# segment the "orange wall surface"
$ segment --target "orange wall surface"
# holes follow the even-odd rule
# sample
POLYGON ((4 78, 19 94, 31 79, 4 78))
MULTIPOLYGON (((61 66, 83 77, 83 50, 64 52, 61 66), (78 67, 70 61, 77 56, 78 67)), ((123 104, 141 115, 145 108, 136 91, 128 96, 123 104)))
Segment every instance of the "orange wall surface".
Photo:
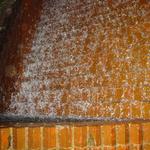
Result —
POLYGON ((82 126, 80 125, 58 125, 50 127, 36 127, 4 128, 0 128, 0 149, 3 150, 8 150, 6 149, 13 150, 54 150, 150 150, 150 123, 125 123, 127 124, 101 125, 82 126))

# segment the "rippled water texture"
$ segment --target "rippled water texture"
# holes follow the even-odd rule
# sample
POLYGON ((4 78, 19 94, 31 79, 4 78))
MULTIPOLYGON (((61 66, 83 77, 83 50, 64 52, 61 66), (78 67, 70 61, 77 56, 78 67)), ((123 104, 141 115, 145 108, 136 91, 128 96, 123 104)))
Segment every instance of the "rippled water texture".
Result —
MULTIPOLYGON (((44 0, 41 14, 32 43, 31 50, 23 56, 22 62, 23 70, 21 77, 16 80, 15 84, 17 88, 15 92, 11 93, 11 101, 9 108, 5 114, 9 115, 33 117, 46 117, 55 118, 59 117, 78 118, 89 118, 132 119, 136 118, 141 119, 150 119, 150 5, 149 1, 141 2, 138 0, 114 0, 110 2, 106 0, 101 1, 99 0, 44 0), (19 82, 19 87, 17 86, 19 82)), ((16 69, 12 67, 8 69, 8 76, 11 69, 10 77, 16 69)))

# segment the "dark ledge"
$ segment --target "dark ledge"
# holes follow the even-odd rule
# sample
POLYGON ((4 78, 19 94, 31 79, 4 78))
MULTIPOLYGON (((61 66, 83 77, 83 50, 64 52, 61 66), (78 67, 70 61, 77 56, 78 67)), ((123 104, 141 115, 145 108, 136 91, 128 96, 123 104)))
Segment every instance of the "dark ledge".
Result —
POLYGON ((0 115, 0 127, 4 127, 13 126, 17 127, 28 126, 34 127, 35 126, 45 126, 62 125, 91 125, 108 124, 112 124, 129 123, 137 123, 150 122, 150 119, 145 119, 133 118, 135 119, 129 118, 120 118, 102 117, 103 118, 91 117, 92 118, 88 117, 57 117, 51 118, 53 117, 32 117, 16 116, 0 115))

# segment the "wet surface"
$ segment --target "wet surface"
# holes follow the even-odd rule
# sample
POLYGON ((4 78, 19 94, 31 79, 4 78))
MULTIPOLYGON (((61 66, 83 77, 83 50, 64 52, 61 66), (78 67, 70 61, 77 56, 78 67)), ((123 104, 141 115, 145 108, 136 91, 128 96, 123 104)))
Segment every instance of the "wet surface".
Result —
POLYGON ((11 34, 8 35, 10 40, 6 46, 4 56, 6 56, 4 74, 1 78, 2 84, 1 88, 3 93, 1 111, 3 115, 0 118, 4 122, 6 120, 17 122, 41 122, 88 121, 123 121, 150 120, 150 114, 150 44, 150 5, 149 1, 132 1, 128 0, 120 1, 96 1, 88 0, 84 1, 66 0, 61 0, 51 1, 43 0, 43 2, 39 1, 38 6, 34 11, 33 7, 36 3, 27 1, 22 3, 22 14, 16 20, 17 27, 11 29, 11 34))

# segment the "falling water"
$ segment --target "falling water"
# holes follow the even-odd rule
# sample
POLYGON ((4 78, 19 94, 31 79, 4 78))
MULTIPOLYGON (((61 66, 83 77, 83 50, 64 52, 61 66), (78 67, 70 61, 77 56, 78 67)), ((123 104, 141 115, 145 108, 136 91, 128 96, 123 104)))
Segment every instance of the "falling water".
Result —
POLYGON ((128 119, 141 118, 146 119, 146 113, 150 115, 149 90, 150 84, 149 70, 150 66, 150 40, 150 32, 149 28, 150 24, 150 3, 140 4, 139 0, 121 0, 113 1, 110 5, 109 1, 91 0, 54 0, 44 0, 43 4, 43 8, 33 41, 31 51, 23 57, 23 71, 21 84, 18 93, 12 93, 10 108, 8 115, 35 117, 48 117, 53 118, 62 117, 71 118, 122 119, 128 119), (146 111, 145 107, 149 107, 146 111))

